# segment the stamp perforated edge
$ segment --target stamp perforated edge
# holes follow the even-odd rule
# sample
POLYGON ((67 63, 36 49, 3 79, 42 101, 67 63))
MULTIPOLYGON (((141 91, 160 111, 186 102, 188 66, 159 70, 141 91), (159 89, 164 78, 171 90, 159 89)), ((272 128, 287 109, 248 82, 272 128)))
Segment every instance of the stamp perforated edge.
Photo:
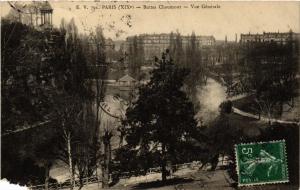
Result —
POLYGON ((238 178, 238 187, 247 186, 262 185, 269 184, 273 184, 288 183, 289 181, 288 164, 287 155, 285 139, 281 139, 283 140, 277 140, 261 142, 255 142, 245 143, 235 144, 234 146, 236 166, 236 171, 238 178), (239 162, 237 160, 238 156, 237 155, 237 146, 240 145, 252 145, 257 144, 274 143, 278 143, 283 142, 284 146, 284 153, 286 164, 286 168, 287 180, 272 181, 268 182, 251 183, 247 184, 240 184, 239 166, 239 162))

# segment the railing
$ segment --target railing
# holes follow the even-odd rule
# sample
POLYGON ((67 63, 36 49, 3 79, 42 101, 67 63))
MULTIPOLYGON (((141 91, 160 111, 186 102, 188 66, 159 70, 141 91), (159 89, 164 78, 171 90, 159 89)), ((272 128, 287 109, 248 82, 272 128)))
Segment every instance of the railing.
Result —
MULTIPOLYGON (((202 164, 198 161, 194 161, 189 163, 177 164, 169 166, 170 170, 172 168, 173 171, 177 171, 183 169, 189 168, 190 169, 197 169, 201 168, 202 164)), ((60 183, 49 183, 48 188, 50 190, 57 190, 69 188, 71 187, 70 181, 66 181, 68 182, 60 183)), ((85 185, 97 183, 102 182, 95 174, 94 176, 83 178, 83 185, 85 185)), ((121 173, 113 173, 109 175, 111 179, 113 175, 118 174, 118 178, 121 179, 128 179, 133 176, 131 172, 125 172, 121 173)), ((152 174, 159 173, 161 172, 161 167, 156 167, 152 168, 149 168, 146 173, 145 176, 152 174)), ((44 190, 45 188, 45 184, 41 184, 43 185, 38 185, 29 187, 30 190, 44 190)), ((75 186, 80 186, 80 182, 78 178, 75 181, 75 186)), ((223 161, 218 161, 223 163, 223 162, 227 160, 221 160, 223 161)), ((139 177, 141 176, 137 176, 135 177, 139 177)))
MULTIPOLYGON (((68 182, 60 183, 49 183, 48 185, 48 189, 51 190, 57 190, 70 188, 71 184, 70 181, 66 181, 68 182)), ((90 176, 92 177, 87 177, 82 179, 84 185, 92 184, 100 182, 103 182, 96 177, 98 176, 90 176)), ((45 184, 40 184, 42 185, 30 186, 29 189, 32 190, 44 190, 45 188, 45 184)), ((80 186, 80 180, 78 179, 76 180, 75 181, 75 186, 80 186)))
POLYGON ((47 121, 40 122, 33 125, 27 126, 20 126, 16 127, 17 129, 13 131, 8 131, 0 135, 2 136, 2 137, 17 133, 31 129, 43 126, 47 126, 45 125, 51 122, 51 120, 47 120, 47 121))

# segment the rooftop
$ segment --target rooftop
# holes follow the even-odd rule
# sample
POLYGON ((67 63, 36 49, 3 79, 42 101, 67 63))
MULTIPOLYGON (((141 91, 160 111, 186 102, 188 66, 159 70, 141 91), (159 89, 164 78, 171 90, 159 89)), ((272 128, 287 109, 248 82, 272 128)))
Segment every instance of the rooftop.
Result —
POLYGON ((30 3, 28 2, 19 2, 12 4, 11 3, 11 7, 15 10, 19 12, 28 13, 36 13, 37 10, 42 11, 53 11, 53 10, 49 2, 47 1, 34 1, 30 3))
POLYGON ((132 77, 127 74, 126 75, 122 77, 117 81, 126 82, 135 82, 136 80, 132 77))
POLYGON ((41 3, 40 6, 40 10, 43 11, 49 11, 47 10, 52 11, 53 10, 49 2, 47 1, 43 2, 38 2, 41 3))

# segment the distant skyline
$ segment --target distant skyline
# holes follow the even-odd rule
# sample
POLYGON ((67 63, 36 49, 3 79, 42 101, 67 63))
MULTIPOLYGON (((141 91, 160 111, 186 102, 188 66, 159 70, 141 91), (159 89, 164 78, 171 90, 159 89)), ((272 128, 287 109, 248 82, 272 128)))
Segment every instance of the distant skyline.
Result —
MULTIPOLYGON (((99 23, 104 29, 104 35, 115 40, 123 40, 128 36, 146 33, 150 34, 157 33, 166 33, 179 31, 183 35, 189 35, 194 32, 198 35, 212 35, 218 40, 224 40, 226 35, 228 40, 235 41, 235 34, 237 34, 239 39, 241 33, 247 33, 280 32, 287 32, 291 30, 298 33, 300 30, 300 2, 129 2, 119 2, 115 3, 105 2, 59 2, 49 1, 53 9, 53 22, 54 26, 59 27, 62 17, 68 21, 74 18, 80 33, 84 33, 86 28, 95 28, 99 23), (159 9, 159 5, 168 6, 186 6, 190 8, 174 9, 159 9), (120 4, 135 6, 134 10, 117 10, 120 4), (218 6, 221 8, 191 8, 191 4, 202 6, 209 5, 218 6), (103 5, 116 5, 116 9, 102 9, 103 5), (144 5, 148 6, 153 5, 157 9, 143 9, 144 5), (101 7, 101 9, 97 9, 91 12, 91 8, 96 6, 101 7), (118 38, 115 33, 119 34, 118 38)), ((8 13, 10 8, 7 2, 0 2, 2 17, 8 13)))

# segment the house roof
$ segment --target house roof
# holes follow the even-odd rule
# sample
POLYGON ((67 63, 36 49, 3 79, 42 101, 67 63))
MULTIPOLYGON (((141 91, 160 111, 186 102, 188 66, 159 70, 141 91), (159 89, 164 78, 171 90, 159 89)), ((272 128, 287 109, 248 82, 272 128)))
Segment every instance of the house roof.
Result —
POLYGON ((53 10, 49 2, 47 1, 34 1, 30 3, 28 2, 20 2, 14 3, 12 7, 14 8, 14 10, 25 13, 36 13, 37 9, 39 11, 53 11, 53 10))
POLYGON ((117 81, 126 82, 135 82, 136 80, 132 77, 127 74, 126 75, 122 77, 117 81))
POLYGON ((52 11, 53 10, 49 2, 47 1, 43 2, 42 2, 40 6, 40 10, 45 11, 50 10, 48 11, 52 11))

